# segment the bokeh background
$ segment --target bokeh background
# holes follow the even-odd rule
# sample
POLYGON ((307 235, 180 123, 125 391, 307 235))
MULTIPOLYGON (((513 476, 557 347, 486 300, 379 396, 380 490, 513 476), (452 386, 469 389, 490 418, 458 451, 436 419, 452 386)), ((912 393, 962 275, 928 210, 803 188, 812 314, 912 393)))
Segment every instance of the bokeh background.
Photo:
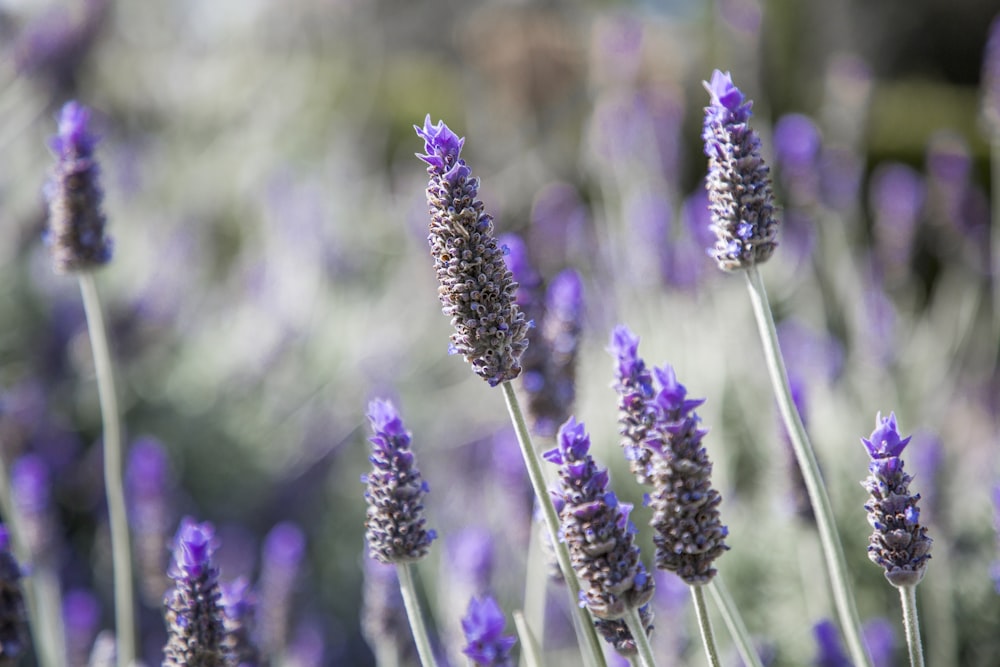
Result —
MULTIPOLYGON (((147 486, 163 493, 162 532, 144 571, 142 629, 145 660, 158 665, 164 636, 155 564, 182 515, 210 521, 219 529, 222 578, 245 576, 258 585, 261 623, 288 665, 374 665, 362 628, 363 590, 379 591, 363 553, 366 403, 378 395, 398 402, 430 489, 426 515, 441 537, 419 571, 426 606, 447 653, 471 590, 488 585, 508 612, 522 605, 532 504, 502 399, 448 351, 449 322, 440 313, 426 239, 425 175, 412 126, 429 113, 458 132, 498 232, 520 234, 543 280, 571 267, 582 275, 586 295, 575 414, 586 423, 618 494, 633 501, 645 559, 652 556, 648 513, 618 448, 608 335, 622 321, 640 336, 648 364, 671 363, 702 407, 732 549, 719 563, 752 632, 777 665, 809 665, 821 651, 813 627, 832 615, 814 530, 799 509, 791 460, 774 408, 742 277, 722 275, 707 258, 700 124, 707 97, 700 83, 720 67, 755 101, 754 123, 772 163, 785 225, 779 251, 763 272, 845 542, 862 617, 887 648, 883 665, 905 664, 897 595, 866 556, 864 437, 878 412, 895 410, 904 433, 915 433, 908 460, 934 542, 933 560, 919 592, 929 665, 987 665, 1000 663, 1000 598, 989 573, 999 554, 991 495, 998 484, 998 331, 990 280, 990 142, 980 115, 983 54, 996 3, 986 0, 895 2, 569 2, 330 0, 231 0, 156 2, 0 0, 0 441, 9 467, 29 456, 35 472, 18 503, 46 517, 48 536, 39 546, 55 566, 67 604, 67 630, 83 655, 97 632, 114 625, 100 455, 100 417, 82 305, 74 279, 54 274, 42 240, 46 214, 43 196, 57 109, 72 98, 93 108, 115 260, 97 277, 112 328, 127 435, 166 456, 147 486)), ((657 643, 665 664, 702 664, 687 598, 664 580, 657 604, 657 643)), ((555 584, 546 635, 550 665, 576 664, 560 589, 555 584)), ((366 634, 395 627, 368 601, 366 634)), ((716 618, 729 665, 738 661, 716 618)))

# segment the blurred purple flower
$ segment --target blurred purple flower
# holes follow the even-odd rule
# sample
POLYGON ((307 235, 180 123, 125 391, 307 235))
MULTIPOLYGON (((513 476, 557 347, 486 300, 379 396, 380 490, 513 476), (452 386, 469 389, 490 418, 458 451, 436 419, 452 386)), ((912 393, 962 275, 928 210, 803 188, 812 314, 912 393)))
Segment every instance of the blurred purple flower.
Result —
POLYGON ((800 206, 812 205, 818 200, 820 187, 818 166, 822 147, 822 139, 816 123, 809 117, 803 114, 792 113, 782 116, 775 125, 773 133, 773 141, 776 166, 780 182, 788 197, 789 204, 800 206))
POLYGON ((816 331, 798 319, 784 319, 777 328, 780 349, 790 374, 802 377, 818 377, 829 384, 839 377, 843 369, 845 353, 841 344, 830 333, 816 331))
POLYGON ((817 655, 813 664, 817 667, 852 667, 852 664, 845 653, 842 645, 838 627, 831 621, 825 619, 813 626, 813 632, 817 645, 817 655))
POLYGON ((111 0, 84 0, 81 18, 74 23, 65 8, 54 9, 44 13, 24 28, 13 47, 13 61, 18 72, 30 76, 44 75, 52 79, 60 89, 70 89, 88 53, 95 42, 111 7, 111 0))
MULTIPOLYGON (((310 619, 297 626, 286 653, 288 657, 288 663, 297 667, 323 667, 326 663, 326 646, 324 630, 317 621, 310 619)), ((368 561, 382 567, 389 567, 395 571, 395 566, 384 566, 373 561, 368 561)), ((401 664, 406 664, 406 660, 401 664)))
POLYGON ((593 45, 593 67, 601 77, 611 83, 629 83, 634 82, 641 68, 644 36, 643 23, 639 17, 630 14, 621 13, 598 18, 595 22, 592 35, 593 45))
POLYGON ((63 595, 62 606, 62 612, 65 634, 68 667, 87 667, 89 659, 90 650, 101 622, 101 607, 97 596, 89 590, 83 589, 73 589, 68 591, 63 595))
POLYGON ((27 453, 18 458, 11 467, 10 475, 11 492, 13 501, 21 521, 21 526, 28 549, 33 559, 47 560, 54 555, 56 535, 53 518, 51 473, 47 464, 42 457, 34 453, 27 453))
POLYGON ((911 258, 917 229, 926 194, 922 176, 912 168, 902 163, 884 163, 876 167, 871 176, 869 203, 873 218, 874 234, 880 260, 886 272, 904 276, 911 258))
POLYGON ((267 655, 280 655, 286 646, 291 619, 292 599, 305 551, 306 540, 301 528, 292 522, 287 521, 275 525, 265 537, 261 559, 261 573, 259 583, 263 635, 262 647, 267 655))
POLYGON ((447 578, 453 579, 468 588, 468 595, 481 595, 489 589, 494 567, 494 556, 495 548, 492 534, 485 528, 474 526, 460 530, 450 535, 445 544, 444 572, 447 578))
POLYGON ((912 437, 913 444, 910 448, 910 462, 914 473, 913 477, 921 482, 921 492, 922 510, 929 523, 939 526, 945 517, 941 491, 944 470, 945 454, 943 443, 937 434, 925 429, 920 429, 915 432, 912 437))
POLYGON ((146 599, 150 602, 161 598, 167 585, 163 572, 169 527, 173 521, 172 498, 174 483, 166 451, 160 442, 152 438, 147 437, 136 440, 129 449, 125 475, 126 496, 129 504, 128 518, 134 539, 134 545, 141 588, 146 599))
POLYGON ((848 211, 858 204, 861 187, 864 166, 862 161, 853 150, 840 146, 827 146, 821 155, 819 168, 823 202, 832 210, 840 212, 848 211))
POLYGON ((871 656, 874 667, 893 667, 897 664, 895 658, 897 647, 897 641, 895 625, 886 618, 878 617, 866 621, 862 628, 863 639, 871 656))
POLYGON ((502 610, 493 598, 488 596, 474 597, 470 600, 467 612, 461 622, 467 643, 463 651, 477 667, 512 667, 513 663, 509 655, 511 649, 517 640, 513 635, 503 635, 505 620, 502 610))
POLYGON ((527 235, 535 259, 542 263, 541 272, 550 275, 554 268, 564 266, 569 262, 574 252, 587 253, 589 212, 576 187, 571 184, 563 182, 551 182, 541 187, 536 194, 532 203, 530 215, 531 225, 527 235))
POLYGON ((762 157, 759 136, 749 125, 752 104, 733 83, 729 74, 715 70, 710 82, 704 84, 710 96, 710 103, 705 109, 705 118, 702 135, 705 153, 709 159, 709 169, 706 183, 712 216, 712 228, 717 236, 716 245, 709 251, 722 271, 732 271, 763 263, 769 259, 777 245, 778 222, 775 217, 769 170, 762 157))
POLYGON ((247 580, 243 576, 222 585, 220 602, 223 610, 223 622, 226 634, 225 641, 227 650, 237 667, 259 667, 262 663, 256 640, 256 624, 257 600, 247 580))

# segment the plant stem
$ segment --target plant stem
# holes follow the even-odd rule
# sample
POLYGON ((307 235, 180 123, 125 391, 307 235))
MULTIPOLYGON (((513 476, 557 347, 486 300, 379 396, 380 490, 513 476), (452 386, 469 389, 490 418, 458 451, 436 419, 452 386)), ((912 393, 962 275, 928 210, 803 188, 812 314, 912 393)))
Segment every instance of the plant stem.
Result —
POLYGON ((624 619, 631 633, 637 649, 637 662, 640 667, 655 667, 655 660, 638 607, 629 607, 624 619))
POLYGON ((742 659, 744 664, 750 667, 763 667, 762 663, 744 622, 727 588, 718 573, 706 586, 712 595, 742 659))
POLYGON ((899 587, 905 632, 911 667, 924 667, 924 659, 919 626, 916 599, 916 585, 899 587))
POLYGON ((992 205, 991 218, 991 279, 993 314, 993 327, 994 341, 1000 333, 1000 134, 994 132, 991 142, 991 158, 990 162, 991 172, 991 201, 992 205))
POLYGON ((745 271, 753 309, 761 339, 767 367, 782 418, 791 440, 797 461, 803 476, 814 513, 832 590, 836 610, 852 661, 859 666, 872 667, 872 663, 861 637, 860 621, 852 591, 848 584, 846 561, 835 523, 831 504, 826 491, 814 452, 798 412, 793 403, 787 374, 779 348, 775 326, 764 285, 756 266, 752 266, 745 271))
POLYGON ((720 664, 715 643, 714 636, 704 597, 703 587, 699 585, 690 586, 695 608, 699 627, 708 663, 712 667, 720 667, 720 664))
POLYGON ((536 638, 526 620, 523 612, 519 610, 514 610, 513 617, 517 633, 520 639, 522 664, 526 667, 543 667, 541 656, 541 651, 536 638))
POLYGON ((131 667, 135 657, 135 628, 131 552, 122 469, 123 465, 123 450, 116 390, 107 334, 97 289, 92 273, 81 271, 78 275, 94 360, 104 432, 103 441, 104 473, 111 539, 114 581, 117 663, 118 667, 131 667))
POLYGON ((412 574, 412 566, 408 563, 396 563, 401 592, 413 636, 421 663, 423 667, 437 667, 436 661, 419 603, 412 574))
POLYGON ((547 489, 539 458, 534 449, 529 431, 511 381, 502 383, 504 395, 534 492, 543 510, 546 525, 561 570, 571 597, 571 604, 578 614, 581 649, 585 656, 589 655, 593 665, 600 667, 606 667, 602 649, 594 627, 594 623, 587 609, 578 605, 580 587, 571 563, 571 559, 566 544, 559 539, 559 518, 547 489))

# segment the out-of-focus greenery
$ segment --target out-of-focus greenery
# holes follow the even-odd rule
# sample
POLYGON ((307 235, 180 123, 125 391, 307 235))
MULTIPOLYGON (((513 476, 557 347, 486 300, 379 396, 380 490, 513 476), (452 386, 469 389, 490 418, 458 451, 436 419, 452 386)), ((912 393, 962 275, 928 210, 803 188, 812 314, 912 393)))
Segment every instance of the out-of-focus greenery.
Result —
MULTIPOLYGON (((307 560, 297 588, 293 622, 321 628, 329 665, 374 664, 360 633, 364 505, 359 477, 367 467, 365 405, 375 395, 397 400, 431 491, 426 512, 442 543, 418 569, 435 627, 450 627, 465 610, 450 601, 443 545, 463 527, 484 526, 498 539, 494 589, 507 612, 522 605, 527 482, 496 473, 509 426, 501 397, 446 351, 450 323, 441 315, 426 242, 425 176, 412 127, 429 113, 467 138, 465 152, 499 232, 521 232, 545 278, 570 265, 584 274, 588 306, 580 364, 578 410, 619 495, 634 501, 645 561, 652 557, 647 511, 619 453, 607 338, 614 323, 625 322, 640 336, 648 364, 672 363, 692 394, 709 399, 701 411, 732 548, 718 564, 753 634, 776 649, 777 665, 806 665, 816 653, 811 626, 832 614, 814 532, 794 515, 790 469, 741 276, 721 276, 696 247, 701 273, 684 290, 660 278, 662 254, 682 228, 676 214, 662 238, 650 237, 628 208, 634 197, 658 192, 673 211, 698 188, 706 166, 699 139, 705 80, 715 67, 726 70, 755 103, 754 124, 768 145, 774 121, 792 110, 817 119, 827 144, 858 164, 862 184, 847 207, 817 207, 805 234, 813 244, 795 253, 789 240, 762 270, 776 314, 842 349, 842 362, 830 373, 815 348, 801 363, 811 432, 834 502, 863 618, 888 617, 896 629, 896 663, 904 662, 897 595, 866 556, 864 447, 877 411, 897 411, 903 431, 935 433, 943 445, 934 510, 924 510, 935 548, 919 595, 929 664, 995 665, 1000 658, 1000 600, 987 571, 998 554, 988 491, 998 482, 998 337, 992 325, 983 229, 942 228, 932 214, 923 215, 912 262, 890 282, 879 280, 865 180, 876 164, 893 159, 923 169, 928 143, 943 130, 954 132, 970 151, 973 188, 985 189, 989 166, 976 89, 991 2, 809 3, 774 1, 583 3, 213 0, 209 2, 0 2, 0 435, 7 460, 61 437, 55 498, 66 541, 63 585, 93 587, 103 596, 103 628, 113 619, 99 467, 100 415, 76 281, 53 273, 41 239, 45 215, 41 192, 52 158, 46 147, 61 103, 76 98, 94 110, 114 260, 98 277, 113 331, 128 436, 153 435, 167 446, 178 483, 177 511, 220 526, 222 578, 256 574, 260 539, 277 521, 295 520, 308 534, 307 560), (545 211, 546 196, 568 187, 579 199, 545 211)), ((142 615, 147 661, 156 665, 163 632, 154 599, 142 615)), ((577 664, 551 632, 551 664, 577 664)), ((673 633, 691 619, 661 614, 660 634, 673 633)), ((925 471, 913 483, 917 492, 935 483, 925 471)), ((684 664, 703 661, 694 639, 684 664)), ((915 438, 906 462, 913 469, 921 439, 915 438)), ((723 650, 732 648, 717 618, 723 650)))

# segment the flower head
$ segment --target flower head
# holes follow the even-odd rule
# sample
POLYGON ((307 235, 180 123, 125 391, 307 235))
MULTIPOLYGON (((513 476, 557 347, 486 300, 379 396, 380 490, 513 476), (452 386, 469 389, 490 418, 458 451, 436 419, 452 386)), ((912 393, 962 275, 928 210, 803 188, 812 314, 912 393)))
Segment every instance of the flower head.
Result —
POLYGON ((607 469, 599 469, 589 453, 590 441, 583 424, 571 417, 560 429, 557 438, 558 447, 543 454, 546 460, 559 464, 559 487, 561 536, 569 550, 573 567, 581 582, 581 606, 585 604, 597 618, 619 619, 631 608, 638 608, 648 602, 654 592, 654 583, 639 558, 639 548, 634 543, 635 527, 627 520, 632 505, 619 502, 615 494, 607 488, 609 479, 607 469))
POLYGON ((612 332, 608 350, 615 359, 615 381, 613 386, 618 395, 620 442, 633 474, 640 484, 650 484, 650 462, 651 452, 646 445, 646 440, 655 418, 655 410, 651 404, 654 394, 652 377, 643 360, 638 354, 639 338, 624 325, 618 325, 612 332))
POLYGON ((876 426, 870 437, 862 440, 872 460, 869 465, 870 476, 862 483, 871 496, 865 506, 869 522, 874 529, 869 541, 868 553, 871 560, 884 568, 886 578, 896 587, 917 585, 924 576, 932 540, 926 534, 926 528, 919 524, 919 494, 911 495, 909 491, 910 476, 903 471, 903 461, 899 457, 911 438, 901 438, 895 416, 892 412, 886 419, 880 413, 876 418, 876 426))
POLYGON ((432 126, 429 114, 423 127, 413 126, 424 141, 426 154, 417 154, 427 165, 429 180, 426 192, 431 219, 428 239, 439 283, 439 297, 445 314, 451 318, 455 331, 451 337, 451 350, 461 355, 472 365, 474 372, 493 386, 516 378, 521 372, 520 358, 527 345, 528 324, 515 299, 517 285, 508 269, 494 235, 492 217, 484 212, 482 202, 477 199, 479 182, 459 154, 464 142, 441 121, 432 126))
POLYGON ((255 640, 257 600, 245 576, 222 585, 220 602, 224 612, 223 619, 226 632, 225 644, 236 664, 242 667, 257 667, 261 662, 261 656, 255 640))
POLYGON ((516 642, 516 637, 503 635, 505 620, 502 610, 493 598, 488 596, 474 597, 470 600, 468 610, 461 622, 467 643, 463 650, 464 654, 470 658, 477 667, 510 667, 513 663, 509 655, 510 650, 516 642))
POLYGON ((752 104, 733 83, 730 75, 716 70, 705 86, 710 95, 710 105, 706 107, 703 133, 704 149, 709 159, 709 173, 706 181, 712 217, 712 228, 718 238, 715 247, 709 251, 721 269, 729 271, 745 268, 767 261, 775 249, 778 223, 774 216, 773 197, 768 168, 761 157, 760 138, 748 125, 752 104))
POLYGON ((49 217, 46 238, 52 254, 56 270, 61 273, 82 271, 98 268, 111 260, 112 244, 105 234, 105 218, 101 208, 103 194, 98 181, 99 167, 93 153, 97 140, 90 130, 90 111, 75 101, 65 104, 60 114, 57 135, 50 141, 57 158, 45 191, 49 207, 49 217))
POLYGON ((429 486, 422 480, 410 447, 411 437, 394 405, 386 400, 374 400, 369 405, 368 416, 374 435, 370 439, 374 450, 369 459, 373 465, 373 471, 361 479, 368 485, 364 495, 368 505, 366 524, 366 537, 371 557, 384 563, 410 562, 420 560, 425 556, 436 533, 425 528, 422 499, 429 486))
POLYGON ((164 648, 164 667, 178 667, 196 665, 203 667, 223 667, 229 664, 230 656, 224 642, 226 635, 218 574, 212 559, 217 546, 213 524, 206 522, 201 524, 186 516, 181 523, 174 541, 172 562, 167 574, 175 584, 167 593, 164 601, 168 640, 164 648))

